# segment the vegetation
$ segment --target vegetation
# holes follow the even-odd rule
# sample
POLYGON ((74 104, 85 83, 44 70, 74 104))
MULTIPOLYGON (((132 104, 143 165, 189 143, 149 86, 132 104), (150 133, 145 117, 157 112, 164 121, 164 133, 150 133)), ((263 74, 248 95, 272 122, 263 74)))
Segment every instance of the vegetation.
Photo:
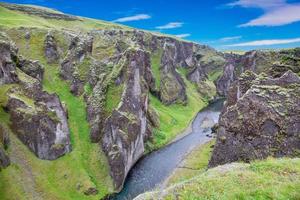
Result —
POLYGON ((118 85, 118 86, 113 83, 108 87, 108 88, 106 96, 106 101, 105 108, 108 113, 111 114, 114 109, 118 106, 121 100, 122 94, 124 88, 123 84, 118 85))
POLYGON ((196 86, 190 82, 183 76, 184 81, 186 85, 186 92, 188 99, 187 105, 178 104, 174 104, 167 106, 163 104, 154 96, 150 94, 150 105, 158 112, 160 121, 160 127, 154 130, 154 139, 153 144, 149 144, 149 150, 157 149, 163 146, 168 143, 175 138, 178 134, 183 132, 189 125, 197 113, 208 104, 207 100, 202 97, 197 91, 196 86))
POLYGON ((204 172, 207 168, 212 152, 213 148, 212 148, 215 143, 215 139, 212 140, 192 150, 192 152, 187 155, 184 159, 180 164, 180 165, 172 174, 169 178, 168 181, 168 185, 174 184, 177 183, 188 180, 202 172, 204 172))
MULTIPOLYGON (((45 68, 43 87, 48 92, 58 94, 61 100, 67 107, 69 119, 68 120, 71 132, 72 152, 54 161, 45 161, 39 159, 32 153, 12 134, 10 134, 11 142, 9 150, 10 156, 13 161, 12 165, 0 173, 0 199, 33 199, 33 196, 39 196, 34 192, 42 193, 44 199, 57 199, 61 200, 66 199, 98 199, 112 192, 112 182, 108 170, 108 164, 106 158, 99 145, 91 143, 89 137, 90 128, 86 118, 86 111, 83 97, 76 97, 70 93, 68 83, 60 79, 59 74, 59 65, 48 65, 43 54, 43 40, 45 35, 44 31, 39 30, 32 32, 30 40, 26 41, 22 35, 22 31, 8 31, 9 36, 14 39, 22 55, 29 59, 38 60, 45 68), (92 187, 99 190, 98 195, 92 196, 86 196, 83 192, 92 187), (28 52, 28 44, 31 48, 28 52)), ((91 89, 87 88, 88 92, 91 89)))
POLYGON ((158 50, 154 53, 151 56, 151 66, 154 74, 155 80, 155 84, 157 89, 161 88, 160 87, 160 80, 161 82, 160 75, 161 77, 160 72, 160 68, 161 60, 163 52, 163 51, 164 50, 160 49, 158 50))
POLYGON ((93 29, 117 28, 122 29, 128 29, 127 27, 111 23, 93 19, 85 18, 78 18, 81 20, 68 21, 64 20, 48 19, 33 15, 26 15, 20 12, 16 11, 9 10, 0 5, 0 26, 7 27, 20 27, 41 28, 66 29, 86 31, 93 29))
POLYGON ((142 199, 163 199, 201 200, 204 199, 238 200, 242 199, 253 200, 263 200, 267 199, 286 200, 286 199, 295 200, 300 199, 300 159, 298 158, 293 159, 287 158, 278 159, 271 158, 261 161, 256 161, 249 164, 235 163, 226 165, 211 169, 187 181, 169 188, 164 191, 165 195, 163 196, 156 192, 144 194, 142 199))
POLYGON ((219 69, 211 71, 208 75, 208 79, 213 82, 218 80, 218 79, 223 73, 222 69, 219 69))

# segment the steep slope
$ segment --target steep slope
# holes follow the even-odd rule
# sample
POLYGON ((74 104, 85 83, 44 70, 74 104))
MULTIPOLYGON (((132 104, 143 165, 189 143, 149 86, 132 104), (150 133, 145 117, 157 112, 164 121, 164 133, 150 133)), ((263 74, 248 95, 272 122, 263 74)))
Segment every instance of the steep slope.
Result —
MULTIPOLYGON (((236 75, 236 66, 243 64, 241 72, 246 71, 233 79, 229 79, 223 91, 227 96, 227 100, 219 121, 219 125, 217 133, 217 142, 211 160, 209 164, 211 167, 230 162, 237 161, 246 161, 257 159, 263 159, 269 156, 279 157, 286 156, 294 157, 299 156, 300 146, 299 136, 300 132, 300 114, 299 110, 300 100, 299 86, 300 80, 299 76, 300 74, 300 48, 277 51, 257 51, 249 52, 239 58, 237 63, 232 62, 232 77, 236 75), (258 76, 254 72, 260 73, 258 76)), ((223 76, 219 79, 219 84, 228 77, 225 72, 223 76)))
POLYGON ((219 121, 219 125, 217 135, 217 141, 209 165, 211 167, 235 161, 248 161, 256 159, 263 159, 269 156, 278 157, 288 156, 292 157, 299 156, 300 148, 300 78, 295 73, 288 71, 278 78, 272 78, 262 74, 258 76, 252 72, 247 71, 241 75, 238 81, 229 91, 227 102, 219 121))
POLYGON ((223 165, 209 170, 187 181, 180 183, 161 191, 156 191, 143 194, 135 198, 135 200, 166 199, 171 200, 180 199, 184 200, 197 199, 220 199, 224 200, 241 199, 299 199, 300 195, 299 190, 300 192, 300 159, 298 158, 290 159, 287 158, 283 159, 269 159, 262 161, 256 161, 249 164, 235 163, 223 165))
POLYGON ((288 70, 292 71, 299 74, 300 72, 299 62, 300 60, 300 48, 294 48, 296 49, 278 50, 267 50, 263 51, 261 50, 257 50, 251 51, 241 55, 239 54, 226 54, 225 57, 227 62, 224 68, 223 74, 216 82, 218 94, 222 96, 227 96, 227 93, 232 83, 237 80, 240 75, 247 70, 252 71, 258 74, 263 72, 271 75, 275 77, 278 77, 288 70))
MULTIPOLYGON (((1 102, 1 122, 9 134, 10 145, 6 142, 0 147, 1 165, 7 166, 7 154, 10 158, 11 165, 0 173, 0 199, 9 199, 11 193, 16 193, 15 199, 38 199, 42 196, 46 199, 98 199, 109 193, 120 190, 129 170, 145 152, 159 147, 169 142, 186 127, 198 111, 205 106, 216 93, 216 88, 213 82, 219 75, 225 62, 223 55, 208 47, 170 37, 132 29, 122 26, 96 20, 66 15, 53 10, 42 8, 1 3, 0 8, 0 40, 14 50, 9 51, 11 60, 2 59, 0 88, 1 96, 6 101, 1 102), (48 137, 51 130, 57 130, 56 133, 64 132, 68 139, 61 139, 61 134, 55 134, 59 140, 48 137), (39 133, 46 142, 41 151, 34 143, 40 144, 39 133), (55 160, 51 161, 44 161, 36 158, 28 149, 34 152, 39 158, 55 160), (27 118, 28 114, 34 118, 33 122, 27 118), (32 131, 37 133, 27 137, 32 131), (21 108, 16 111, 16 106, 21 108)), ((7 138, 6 134, 1 134, 1 138, 7 138)), ((0 56, 8 56, 4 51, 0 56)))

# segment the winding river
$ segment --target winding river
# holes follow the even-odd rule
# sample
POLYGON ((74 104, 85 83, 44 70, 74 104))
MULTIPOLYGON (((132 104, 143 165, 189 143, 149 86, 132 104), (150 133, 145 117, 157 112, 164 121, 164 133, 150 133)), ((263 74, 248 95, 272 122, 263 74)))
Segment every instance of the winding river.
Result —
POLYGON ((142 193, 159 187, 167 178, 189 152, 194 148, 211 140, 211 127, 218 121, 219 115, 223 105, 223 100, 218 100, 199 112, 187 132, 187 134, 174 142, 159 150, 151 153, 139 160, 129 173, 126 180, 122 191, 110 199, 115 200, 130 200, 142 193))

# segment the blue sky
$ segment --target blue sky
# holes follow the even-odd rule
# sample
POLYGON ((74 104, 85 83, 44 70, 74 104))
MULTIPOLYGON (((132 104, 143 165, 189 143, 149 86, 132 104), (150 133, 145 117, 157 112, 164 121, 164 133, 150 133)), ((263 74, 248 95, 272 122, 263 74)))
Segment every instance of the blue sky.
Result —
POLYGON ((196 0, 113 0, 106 1, 102 0, 5 0, 5 2, 32 4, 54 8, 66 13, 105 20, 112 21, 133 27, 175 35, 182 38, 203 44, 207 44, 220 50, 243 50, 273 48, 287 48, 300 46, 300 0, 208 0, 204 1, 196 0))

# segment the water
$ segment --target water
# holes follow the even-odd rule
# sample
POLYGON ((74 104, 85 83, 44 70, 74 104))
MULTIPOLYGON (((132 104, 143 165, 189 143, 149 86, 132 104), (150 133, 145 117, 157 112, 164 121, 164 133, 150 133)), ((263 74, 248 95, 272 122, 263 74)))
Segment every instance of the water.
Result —
POLYGON ((192 123, 192 128, 191 132, 184 137, 169 145, 157 151, 151 153, 140 160, 137 163, 130 171, 125 182, 123 190, 112 198, 114 200, 131 200, 140 194, 155 188, 164 182, 185 156, 188 153, 194 148, 211 140, 210 134, 212 125, 218 121, 219 115, 223 105, 223 101, 219 100, 211 104, 206 108, 198 113, 198 114, 192 123))

